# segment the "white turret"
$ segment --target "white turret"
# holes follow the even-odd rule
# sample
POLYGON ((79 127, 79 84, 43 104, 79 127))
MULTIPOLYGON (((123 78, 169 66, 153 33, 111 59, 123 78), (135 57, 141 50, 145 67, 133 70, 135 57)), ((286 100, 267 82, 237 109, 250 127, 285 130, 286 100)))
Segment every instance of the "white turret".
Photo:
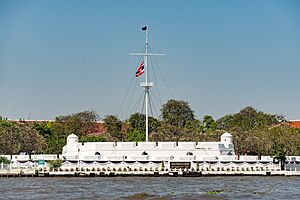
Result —
POLYGON ((78 136, 72 133, 73 134, 70 134, 67 138, 67 145, 76 144, 78 143, 78 136))
POLYGON ((229 146, 229 144, 233 144, 232 135, 230 133, 226 132, 225 133, 221 135, 221 144, 222 142, 227 149, 229 146))
POLYGON ((62 154, 65 156, 74 156, 72 157, 77 158, 79 150, 78 136, 74 134, 70 134, 67 138, 67 143, 63 148, 62 154))

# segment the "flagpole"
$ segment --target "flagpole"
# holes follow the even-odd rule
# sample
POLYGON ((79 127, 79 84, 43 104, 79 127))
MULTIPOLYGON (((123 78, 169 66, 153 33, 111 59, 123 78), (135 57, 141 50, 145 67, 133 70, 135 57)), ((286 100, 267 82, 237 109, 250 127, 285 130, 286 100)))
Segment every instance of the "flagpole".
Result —
POLYGON ((145 33, 146 37, 145 46, 145 54, 144 58, 145 64, 145 72, 146 70, 145 75, 145 81, 147 84, 148 80, 148 60, 147 62, 148 58, 148 26, 146 25, 147 28, 146 29, 145 33))
POLYGON ((150 85, 148 83, 148 26, 146 25, 146 35, 145 52, 145 81, 146 85, 145 90, 145 106, 146 128, 145 132, 146 136, 146 142, 148 142, 149 133, 148 118, 148 98, 150 85))
POLYGON ((146 142, 148 142, 149 138, 149 122, 148 117, 149 113, 148 113, 149 95, 149 91, 152 86, 153 86, 153 82, 148 82, 148 56, 153 56, 166 55, 164 54, 159 54, 149 53, 148 50, 148 27, 147 25, 143 27, 142 26, 142 31, 145 31, 146 40, 145 41, 145 53, 129 53, 129 55, 142 56, 144 56, 144 60, 145 82, 143 82, 139 85, 144 88, 145 92, 145 109, 146 125, 145 132, 146 138, 146 142))

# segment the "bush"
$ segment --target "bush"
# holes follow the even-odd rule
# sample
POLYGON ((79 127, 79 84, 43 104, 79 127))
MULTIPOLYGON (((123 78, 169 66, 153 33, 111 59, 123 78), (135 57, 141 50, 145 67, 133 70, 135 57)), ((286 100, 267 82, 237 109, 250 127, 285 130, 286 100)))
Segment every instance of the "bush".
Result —
POLYGON ((59 160, 48 161, 48 163, 50 166, 50 170, 55 169, 57 169, 61 167, 63 162, 62 160, 58 159, 59 160))
POLYGON ((7 164, 9 164, 11 162, 5 157, 0 156, 0 163, 7 164))

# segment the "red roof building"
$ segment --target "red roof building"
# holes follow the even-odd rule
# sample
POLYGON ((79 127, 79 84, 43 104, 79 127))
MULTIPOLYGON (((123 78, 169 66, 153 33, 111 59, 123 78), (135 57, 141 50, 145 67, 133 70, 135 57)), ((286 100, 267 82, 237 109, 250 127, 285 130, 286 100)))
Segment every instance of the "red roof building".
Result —
POLYGON ((292 127, 296 128, 300 128, 300 119, 296 120, 292 120, 290 121, 292 126, 292 127))
POLYGON ((296 128, 300 128, 300 120, 290 120, 290 122, 292 126, 292 127, 296 128))

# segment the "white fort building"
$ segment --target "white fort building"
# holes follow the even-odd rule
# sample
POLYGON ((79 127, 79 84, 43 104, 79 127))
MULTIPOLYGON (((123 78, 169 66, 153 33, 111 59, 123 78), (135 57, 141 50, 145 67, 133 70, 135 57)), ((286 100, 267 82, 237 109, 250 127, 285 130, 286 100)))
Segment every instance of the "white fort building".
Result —
POLYGON ((214 160, 218 160, 219 157, 234 156, 234 146, 232 140, 232 135, 226 132, 221 136, 221 140, 218 142, 87 142, 81 143, 76 135, 72 134, 67 137, 67 144, 63 147, 62 156, 67 160, 88 160, 111 161, 183 161, 195 161, 214 160))
POLYGON ((167 169, 185 169, 189 170, 193 168, 195 169, 197 164, 208 161, 215 162, 223 160, 235 160, 236 158, 234 150, 234 146, 232 140, 232 135, 226 132, 221 136, 221 140, 218 142, 87 142, 81 143, 76 135, 72 134, 67 137, 67 144, 63 147, 62 156, 70 165, 81 163, 82 166, 86 166, 87 162, 96 166, 117 167, 131 167, 132 165, 136 165, 136 167, 154 167, 158 168, 162 165, 167 169))

